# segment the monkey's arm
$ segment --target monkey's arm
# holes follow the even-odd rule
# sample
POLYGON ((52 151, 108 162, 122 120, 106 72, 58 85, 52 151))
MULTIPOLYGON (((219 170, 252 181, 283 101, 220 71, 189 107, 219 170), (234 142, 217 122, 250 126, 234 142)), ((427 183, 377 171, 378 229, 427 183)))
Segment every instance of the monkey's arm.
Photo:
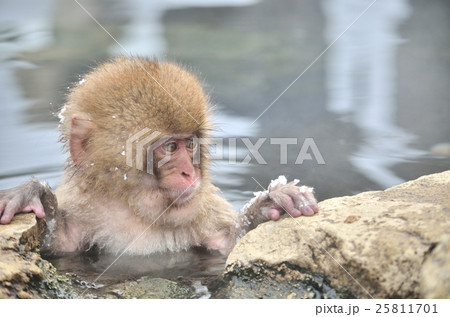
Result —
POLYGON ((313 189, 306 186, 296 186, 299 181, 295 180, 288 183, 284 176, 281 176, 277 179, 272 181, 267 190, 255 193, 255 197, 248 203, 244 207, 238 220, 239 234, 241 236, 261 223, 270 220, 278 220, 282 214, 286 212, 293 217, 297 217, 303 215, 310 216, 319 211, 317 202, 313 194, 313 189))
MULTIPOLYGON (((44 207, 41 203, 50 199, 56 203, 56 198, 49 185, 42 183, 37 178, 32 178, 31 180, 27 181, 16 187, 9 189, 0 191, 0 224, 7 224, 11 221, 15 214, 23 212, 34 212, 39 219, 45 217, 44 207)), ((54 210, 57 206, 52 206, 54 210)))
POLYGON ((225 255, 230 253, 236 242, 236 236, 237 222, 238 215, 231 204, 224 198, 218 194, 219 189, 207 183, 204 189, 207 193, 203 196, 204 200, 202 204, 205 216, 203 219, 202 229, 205 238, 202 244, 210 250, 216 250, 225 255))
POLYGON ((318 207, 317 202, 313 194, 313 189, 305 186, 296 186, 298 179, 288 183, 284 176, 280 176, 277 180, 272 181, 267 190, 256 193, 254 198, 244 206, 243 210, 239 214, 233 210, 230 204, 223 198, 216 195, 209 195, 209 200, 207 205, 211 207, 212 212, 208 222, 213 222, 213 230, 204 241, 204 245, 210 249, 217 250, 224 254, 228 254, 235 244, 237 240, 250 230, 254 228, 261 223, 270 220, 278 220, 281 215, 286 212, 293 217, 297 217, 303 215, 312 215, 318 211, 318 207))

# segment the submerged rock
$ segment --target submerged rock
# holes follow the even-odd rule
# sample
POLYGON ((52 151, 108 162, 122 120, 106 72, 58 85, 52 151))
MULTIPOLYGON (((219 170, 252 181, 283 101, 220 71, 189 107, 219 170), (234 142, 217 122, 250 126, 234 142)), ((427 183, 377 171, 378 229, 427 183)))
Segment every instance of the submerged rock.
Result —
POLYGON ((437 155, 450 157, 450 143, 438 143, 431 147, 430 152, 437 155))
POLYGON ((343 289, 337 292, 336 290, 330 287, 329 283, 323 276, 304 271, 287 263, 283 263, 275 267, 269 267, 262 263, 253 263, 245 268, 234 266, 235 271, 228 270, 216 287, 214 298, 228 298, 237 299, 241 298, 250 299, 262 299, 266 298, 285 299, 311 299, 324 298, 328 299, 337 298, 353 298, 352 294, 343 289))
POLYGON ((193 291, 190 287, 165 279, 161 278, 142 277, 136 281, 130 282, 128 284, 121 293, 124 298, 151 299, 185 299, 190 298, 193 291))
MULTIPOLYGON (((227 272, 224 276, 240 276, 256 265, 263 267, 265 271, 272 271, 286 264, 302 273, 308 272, 313 276, 323 276, 338 293, 343 292, 359 298, 410 298, 431 297, 448 298, 450 294, 448 279, 450 275, 448 244, 440 244, 446 233, 450 232, 450 171, 426 176, 391 188, 384 191, 366 192, 358 195, 331 199, 321 202, 319 213, 311 217, 292 218, 287 216, 276 222, 266 222, 244 236, 231 253, 227 260, 227 272), (437 288, 438 281, 446 281, 437 288)), ((293 274, 278 274, 277 280, 292 283, 298 280, 293 274)))

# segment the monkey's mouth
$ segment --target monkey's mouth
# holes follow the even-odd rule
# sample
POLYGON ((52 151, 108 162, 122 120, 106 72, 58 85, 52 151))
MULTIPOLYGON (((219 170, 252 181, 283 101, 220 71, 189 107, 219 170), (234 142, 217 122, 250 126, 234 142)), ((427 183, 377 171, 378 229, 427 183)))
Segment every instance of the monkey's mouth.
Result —
POLYGON ((177 205, 186 203, 194 197, 197 190, 198 185, 194 185, 189 187, 185 189, 172 189, 174 188, 169 189, 165 189, 165 191, 167 195, 173 202, 173 203, 177 205))

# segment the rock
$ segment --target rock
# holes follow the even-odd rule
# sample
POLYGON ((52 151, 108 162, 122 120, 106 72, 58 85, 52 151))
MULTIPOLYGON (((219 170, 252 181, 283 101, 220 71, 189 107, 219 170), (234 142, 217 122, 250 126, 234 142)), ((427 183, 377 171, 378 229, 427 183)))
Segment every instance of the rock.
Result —
POLYGON ((426 176, 391 188, 384 191, 367 192, 357 195, 331 199, 321 202, 319 213, 311 217, 290 218, 288 215, 276 222, 266 222, 250 232, 240 240, 227 259, 226 277, 234 276, 238 277, 254 266, 264 267, 266 271, 272 271, 284 266, 288 268, 276 278, 291 283, 297 281, 296 272, 308 272, 314 276, 322 276, 339 293, 361 298, 419 298, 424 296, 448 298, 449 294, 448 284, 436 289, 433 281, 442 281, 439 271, 444 270, 443 276, 449 277, 448 243, 439 243, 450 230, 450 171, 426 176), (440 270, 434 269, 438 265, 440 270))
POLYGON ((45 231, 45 222, 41 220, 36 220, 35 214, 20 214, 15 216, 9 225, 0 225, 0 298, 39 298, 37 292, 29 288, 29 283, 34 280, 43 278, 43 273, 38 264, 40 258, 39 255, 30 251, 35 249, 39 244, 39 236, 45 231))
POLYGON ((190 287, 176 283, 176 282, 161 278, 152 278, 147 276, 141 278, 136 281, 130 282, 128 284, 121 293, 123 297, 127 298, 150 299, 183 299, 190 298, 190 294, 194 291, 190 287))
POLYGON ((36 219, 34 214, 30 213, 26 214, 17 214, 9 225, 0 225, 0 298, 72 298, 76 296, 71 290, 71 283, 68 278, 58 275, 55 268, 48 262, 42 259, 38 251, 39 241, 40 235, 46 230, 46 225, 44 219, 36 219))
POLYGON ((254 263, 244 268, 233 267, 237 271, 229 271, 225 273, 214 293, 214 298, 249 299, 261 299, 265 298, 286 299, 342 298, 351 297, 351 294, 343 293, 338 293, 329 286, 329 282, 319 275, 306 272, 300 268, 294 267, 288 264, 284 263, 276 267, 268 267, 263 264, 254 263))
POLYGON ((450 299, 450 236, 446 235, 442 240, 431 252, 431 253, 427 258, 421 270, 421 289, 424 298, 441 298, 450 299))

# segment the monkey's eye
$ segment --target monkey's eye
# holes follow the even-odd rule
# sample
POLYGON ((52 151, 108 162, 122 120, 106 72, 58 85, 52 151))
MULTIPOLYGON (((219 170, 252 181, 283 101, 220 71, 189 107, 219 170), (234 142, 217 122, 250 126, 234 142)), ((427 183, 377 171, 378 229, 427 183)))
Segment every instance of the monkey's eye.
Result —
POLYGON ((186 148, 192 150, 194 150, 196 148, 196 144, 193 139, 186 139, 186 148))
POLYGON ((163 148, 165 152, 170 153, 172 153, 176 151, 178 146, 176 142, 170 142, 165 144, 161 147, 163 148))

